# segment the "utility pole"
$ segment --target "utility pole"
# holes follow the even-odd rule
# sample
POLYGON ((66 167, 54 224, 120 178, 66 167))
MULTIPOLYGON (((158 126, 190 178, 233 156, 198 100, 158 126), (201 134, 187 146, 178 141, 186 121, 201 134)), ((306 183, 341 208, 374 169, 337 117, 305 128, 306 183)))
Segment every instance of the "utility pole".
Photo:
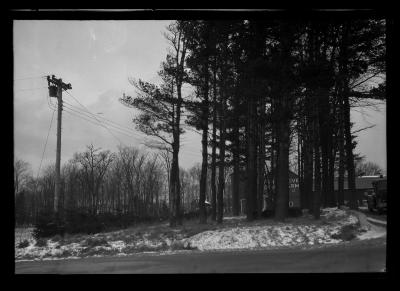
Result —
POLYGON ((61 78, 57 79, 53 74, 52 77, 48 76, 47 77, 49 92, 49 96, 57 98, 58 107, 57 126, 57 144, 56 155, 55 178, 55 184, 54 207, 54 212, 56 216, 58 213, 58 209, 60 189, 60 183, 61 185, 60 176, 60 171, 61 149, 61 133, 62 111, 62 90, 72 89, 71 84, 67 84, 63 83, 61 78))

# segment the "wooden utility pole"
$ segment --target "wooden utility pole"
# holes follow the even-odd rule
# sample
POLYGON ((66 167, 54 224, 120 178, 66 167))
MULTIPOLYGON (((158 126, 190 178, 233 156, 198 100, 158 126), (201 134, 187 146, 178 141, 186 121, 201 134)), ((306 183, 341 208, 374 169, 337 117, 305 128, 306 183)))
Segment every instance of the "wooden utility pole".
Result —
POLYGON ((55 184, 54 207, 54 213, 57 215, 58 211, 60 188, 61 181, 60 180, 60 171, 61 149, 61 132, 62 110, 62 90, 72 89, 71 84, 67 84, 63 83, 61 78, 57 79, 53 74, 52 77, 47 76, 48 85, 49 89, 49 96, 57 98, 58 102, 58 106, 57 129, 57 144, 56 155, 55 178, 55 184))

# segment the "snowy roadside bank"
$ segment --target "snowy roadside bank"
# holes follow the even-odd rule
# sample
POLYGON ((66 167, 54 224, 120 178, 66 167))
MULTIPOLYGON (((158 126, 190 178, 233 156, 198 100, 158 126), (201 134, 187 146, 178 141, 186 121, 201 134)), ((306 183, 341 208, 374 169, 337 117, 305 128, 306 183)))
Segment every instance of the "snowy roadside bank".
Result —
POLYGON ((207 231, 196 235, 188 239, 191 245, 201 250, 230 249, 240 249, 265 248, 283 246, 285 247, 290 246, 315 245, 324 244, 335 244, 343 241, 339 234, 344 226, 352 226, 357 227, 358 219, 354 215, 348 214, 343 210, 339 210, 335 208, 328 208, 323 210, 321 217, 321 223, 312 223, 311 218, 309 223, 278 223, 268 226, 256 226, 225 229, 214 231, 207 231))
POLYGON ((200 226, 196 223, 178 228, 171 229, 166 224, 155 226, 145 226, 139 229, 135 228, 92 235, 77 235, 70 238, 53 238, 38 244, 34 238, 26 234, 22 235, 16 233, 15 256, 15 261, 35 260, 70 259, 97 256, 122 256, 147 252, 156 253, 172 253, 178 251, 184 251, 197 250, 201 251, 224 250, 243 250, 248 249, 313 246, 335 244, 355 239, 362 240, 384 236, 387 232, 379 227, 361 224, 357 215, 346 210, 334 208, 327 208, 322 210, 321 219, 317 221, 308 215, 297 218, 293 218, 284 223, 277 223, 270 219, 261 220, 254 223, 247 222, 244 217, 232 218, 226 218, 221 226, 212 225, 200 226), (24 248, 19 245, 18 234, 20 239, 23 237, 27 244, 24 248))

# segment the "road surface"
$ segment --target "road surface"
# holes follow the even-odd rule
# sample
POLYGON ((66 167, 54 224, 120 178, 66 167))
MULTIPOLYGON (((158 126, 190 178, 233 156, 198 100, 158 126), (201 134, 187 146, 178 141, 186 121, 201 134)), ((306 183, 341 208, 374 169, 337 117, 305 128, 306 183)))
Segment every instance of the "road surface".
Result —
POLYGON ((366 241, 358 241, 334 246, 305 249, 286 249, 274 250, 207 252, 183 253, 163 255, 145 254, 122 257, 104 257, 64 260, 20 262, 16 262, 15 269, 15 274, 32 273, 67 274, 102 273, 110 274, 115 273, 249 273, 285 273, 289 272, 302 273, 317 272, 321 273, 330 272, 381 272, 385 269, 386 261, 386 239, 379 238, 366 241))

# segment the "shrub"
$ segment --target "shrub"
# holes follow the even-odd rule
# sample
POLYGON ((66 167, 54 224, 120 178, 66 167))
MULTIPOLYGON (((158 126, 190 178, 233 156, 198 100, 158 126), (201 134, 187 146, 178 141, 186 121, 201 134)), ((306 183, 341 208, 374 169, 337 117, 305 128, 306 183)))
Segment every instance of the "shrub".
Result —
POLYGON ((190 245, 190 242, 186 241, 173 241, 171 244, 171 250, 193 250, 198 248, 190 245))
POLYGON ((61 220, 58 216, 53 216, 55 215, 51 212, 47 211, 48 212, 41 212, 38 216, 37 220, 34 226, 33 235, 35 239, 50 237, 58 234, 63 236, 65 232, 65 227, 61 220))
POLYGON ((105 246, 109 244, 105 238, 87 238, 84 244, 85 245, 89 247, 101 246, 105 246))
POLYGON ((81 233, 92 234, 100 232, 106 227, 101 221, 97 215, 89 214, 82 210, 77 211, 68 211, 66 217, 66 232, 71 234, 76 233, 81 233))
POLYGON ((38 238, 35 245, 39 247, 43 247, 47 246, 47 240, 43 238, 39 238, 39 240, 38 238))
POLYGON ((72 254, 71 250, 66 250, 68 249, 64 250, 63 251, 61 255, 63 257, 67 257, 72 256, 72 254))
POLYGON ((59 234, 56 235, 51 239, 56 242, 63 240, 63 237, 59 234))
POLYGON ((330 236, 334 239, 340 239, 345 241, 349 241, 355 238, 356 237, 355 232, 357 228, 357 226, 355 225, 344 225, 337 234, 334 234, 330 236))
POLYGON ((26 240, 22 240, 24 241, 18 243, 17 247, 20 248, 25 248, 29 246, 29 241, 25 239, 26 240))

